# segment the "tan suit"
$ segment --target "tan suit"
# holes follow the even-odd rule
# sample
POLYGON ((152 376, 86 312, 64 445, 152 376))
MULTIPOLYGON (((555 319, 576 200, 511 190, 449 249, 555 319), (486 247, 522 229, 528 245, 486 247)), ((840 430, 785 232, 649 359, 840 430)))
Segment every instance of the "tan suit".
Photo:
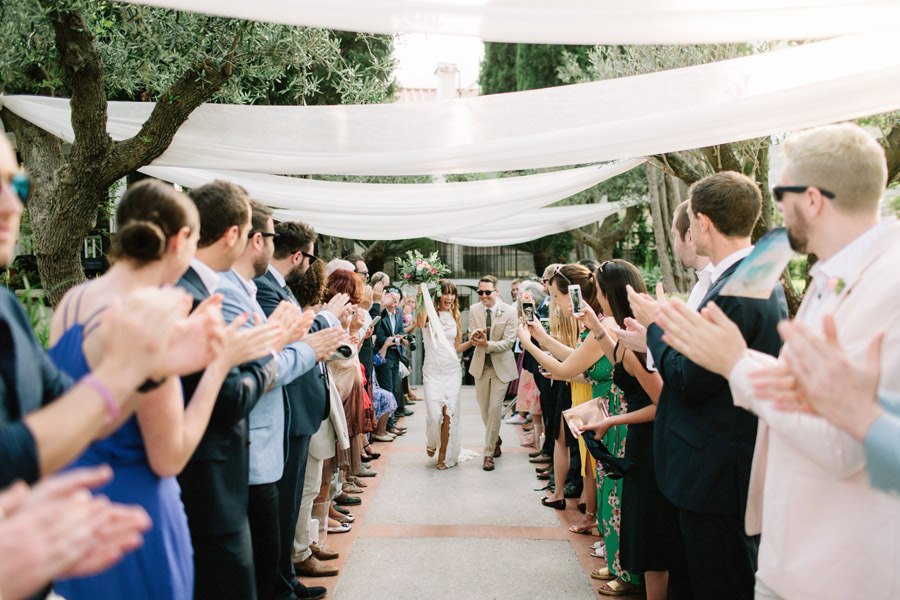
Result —
MULTIPOLYGON (((499 437, 503 401, 510 382, 518 376, 517 366, 512 350, 516 338, 518 322, 516 309, 497 300, 493 310, 492 325, 486 348, 476 346, 469 370, 476 383, 476 397, 480 407, 482 418, 486 428, 484 453, 484 457, 492 457, 499 437), (490 354, 490 365, 485 365, 485 355, 490 354)), ((486 309, 480 302, 470 309, 469 322, 469 337, 476 330, 485 328, 486 322, 486 309)))
MULTIPOLYGON (((900 571, 892 567, 900 562, 900 498, 871 488, 867 479, 864 447, 850 436, 818 416, 777 411, 770 402, 758 401, 753 394, 748 374, 776 361, 772 357, 751 353, 737 364, 729 377, 735 403, 761 416, 747 509, 748 532, 762 531, 757 578, 776 596, 790 599, 853 598, 887 599, 900 597, 900 571)), ((854 262, 854 273, 844 278, 844 289, 823 296, 821 309, 811 326, 821 332, 821 316, 834 313, 839 341, 853 361, 865 361, 869 340, 881 330, 886 332, 882 353, 880 389, 900 392, 900 224, 888 222, 879 231, 876 239, 854 262)), ((801 307, 797 319, 811 319, 814 313, 809 307, 817 293, 811 290, 801 307)))

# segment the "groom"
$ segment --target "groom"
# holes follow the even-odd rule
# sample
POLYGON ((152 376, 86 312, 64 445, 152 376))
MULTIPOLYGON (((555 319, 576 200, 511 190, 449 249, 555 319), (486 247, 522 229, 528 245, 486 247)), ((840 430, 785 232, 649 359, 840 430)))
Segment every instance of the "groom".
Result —
POLYGON ((497 289, 497 279, 489 274, 480 278, 477 292, 481 302, 472 307, 469 316, 469 337, 475 348, 469 371, 476 381, 476 397, 481 409, 482 418, 486 428, 483 469, 488 472, 494 470, 494 458, 501 455, 499 432, 503 400, 509 383, 518 376, 517 366, 512 350, 516 338, 517 318, 516 310, 500 301, 497 289))

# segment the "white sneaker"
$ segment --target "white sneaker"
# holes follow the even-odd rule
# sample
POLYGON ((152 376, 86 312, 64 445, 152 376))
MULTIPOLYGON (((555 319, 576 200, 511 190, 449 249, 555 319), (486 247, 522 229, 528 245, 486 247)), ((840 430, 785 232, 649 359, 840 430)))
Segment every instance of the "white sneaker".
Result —
POLYGON ((526 419, 519 414, 515 414, 514 416, 509 417, 505 419, 505 423, 515 425, 521 425, 526 423, 526 419))

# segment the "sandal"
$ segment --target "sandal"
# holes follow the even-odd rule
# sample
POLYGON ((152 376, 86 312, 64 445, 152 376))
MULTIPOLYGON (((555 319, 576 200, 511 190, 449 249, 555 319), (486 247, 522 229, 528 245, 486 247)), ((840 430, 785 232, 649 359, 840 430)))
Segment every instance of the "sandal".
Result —
POLYGON ((589 534, 596 526, 596 513, 585 512, 585 516, 591 519, 586 525, 573 525, 569 527, 569 531, 573 533, 582 534, 589 534))
POLYGON ((598 588, 598 592, 603 595, 610 596, 624 596, 638 593, 643 589, 642 586, 638 586, 624 581, 618 578, 617 578, 602 585, 598 588))
POLYGON ((602 541, 598 541, 590 547, 589 554, 590 556, 598 558, 605 558, 605 547, 602 541))
POLYGON ((607 581, 614 580, 617 578, 609 569, 608 567, 603 567, 598 569, 594 569, 590 574, 590 577, 597 580, 607 581))
POLYGON ((448 468, 446 464, 443 462, 438 462, 436 466, 436 469, 439 470, 445 470, 448 468))
POLYGON ((435 455, 436 451, 436 448, 426 447, 426 453, 429 457, 433 457, 435 455))

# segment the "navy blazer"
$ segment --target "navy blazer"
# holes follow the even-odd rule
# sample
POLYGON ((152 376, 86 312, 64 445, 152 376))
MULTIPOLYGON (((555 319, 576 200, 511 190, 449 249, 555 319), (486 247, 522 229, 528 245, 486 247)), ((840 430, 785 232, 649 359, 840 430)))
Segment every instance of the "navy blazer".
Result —
MULTIPOLYGON (((248 498, 249 454, 248 450, 249 438, 247 417, 264 393, 274 383, 275 373, 269 357, 261 360, 243 364, 230 370, 220 390, 207 428, 195 452, 178 478, 192 536, 208 537, 234 533, 246 526, 248 498)), ((211 295, 196 272, 190 267, 177 284, 193 295, 195 307, 211 295)), ((184 397, 188 401, 199 383, 202 371, 182 378, 184 397)))
MULTIPOLYGON (((663 331, 655 322, 648 328, 647 344, 664 383, 655 419, 654 434, 655 467, 660 490, 676 507, 694 512, 743 516, 746 508, 750 471, 757 430, 757 419, 752 413, 734 406, 728 380, 700 367, 667 345, 662 339, 663 331)), ((701 302, 700 308, 713 300, 738 327, 750 348, 777 357, 782 343, 776 329, 777 323, 788 315, 783 289, 779 283, 767 300, 718 295, 742 261, 738 261, 723 273, 701 302)))
MULTIPOLYGON (((296 379, 285 386, 290 414, 288 435, 294 437, 315 434, 324 419, 328 417, 330 410, 327 377, 323 368, 316 367, 302 374, 296 379)), ((281 301, 297 302, 278 283, 274 276, 269 271, 254 280, 257 286, 257 300, 268 318, 281 301)), ((318 315, 310 328, 311 333, 330 326, 324 316, 318 315)))
MULTIPOLYGON (((393 335, 404 335, 403 317, 402 313, 399 309, 392 316, 386 309, 381 312, 382 319, 376 326, 374 335, 375 341, 374 352, 379 352, 384 344, 387 338, 393 335), (392 334, 388 321, 393 318, 394 322, 394 329, 392 334)), ((388 360, 399 360, 400 352, 398 346, 393 346, 388 349, 386 356, 388 360)))
POLYGON ((69 376, 57 368, 37 341, 28 318, 21 304, 9 290, 4 287, 0 290, 0 399, 0 489, 19 479, 32 484, 41 476, 40 472, 35 441, 30 431, 22 421, 23 417, 66 393, 73 384, 69 376))

